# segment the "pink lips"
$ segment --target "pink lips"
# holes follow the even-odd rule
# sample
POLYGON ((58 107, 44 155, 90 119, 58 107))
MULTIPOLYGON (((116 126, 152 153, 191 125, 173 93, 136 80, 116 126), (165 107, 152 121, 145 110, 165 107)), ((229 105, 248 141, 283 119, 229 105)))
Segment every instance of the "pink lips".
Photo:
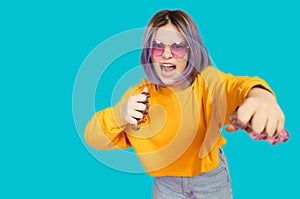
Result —
POLYGON ((160 65, 176 65, 174 63, 168 62, 161 62, 160 65))

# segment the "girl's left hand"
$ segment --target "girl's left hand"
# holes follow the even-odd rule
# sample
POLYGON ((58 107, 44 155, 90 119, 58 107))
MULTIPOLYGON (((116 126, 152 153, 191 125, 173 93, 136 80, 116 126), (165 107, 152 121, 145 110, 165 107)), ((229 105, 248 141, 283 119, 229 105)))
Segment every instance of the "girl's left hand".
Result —
MULTIPOLYGON (((239 107, 237 111, 237 119, 241 122, 245 124, 250 123, 254 132, 258 133, 262 133, 264 130, 269 136, 273 136, 275 133, 280 132, 284 129, 284 123, 285 119, 284 115, 275 98, 270 92, 262 88, 256 88, 251 89, 246 99, 239 107)), ((225 129, 229 132, 232 132, 238 129, 231 124, 225 129)))

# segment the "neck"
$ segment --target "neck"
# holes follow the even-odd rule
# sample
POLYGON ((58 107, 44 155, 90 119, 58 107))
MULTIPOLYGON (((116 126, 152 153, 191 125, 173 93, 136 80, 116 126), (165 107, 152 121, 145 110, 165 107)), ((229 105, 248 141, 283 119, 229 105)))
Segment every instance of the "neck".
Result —
POLYGON ((174 85, 169 85, 163 86, 171 90, 177 92, 175 91, 180 91, 184 90, 190 86, 191 86, 191 83, 187 81, 184 81, 184 82, 174 85))

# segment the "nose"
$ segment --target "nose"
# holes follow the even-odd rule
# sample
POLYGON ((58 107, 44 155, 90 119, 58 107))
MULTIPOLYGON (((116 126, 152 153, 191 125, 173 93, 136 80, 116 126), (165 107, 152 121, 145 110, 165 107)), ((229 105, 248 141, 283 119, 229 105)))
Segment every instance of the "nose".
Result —
POLYGON ((167 58, 166 59, 173 57, 173 54, 171 52, 170 46, 165 46, 165 48, 163 54, 162 53, 163 58, 167 58))

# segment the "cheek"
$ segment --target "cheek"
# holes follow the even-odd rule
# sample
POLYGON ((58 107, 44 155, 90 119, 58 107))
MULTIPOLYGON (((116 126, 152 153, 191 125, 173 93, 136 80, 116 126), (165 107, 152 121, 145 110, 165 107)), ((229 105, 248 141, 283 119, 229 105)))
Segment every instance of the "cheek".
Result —
POLYGON ((160 71, 158 70, 160 67, 160 63, 159 65, 160 61, 159 58, 151 57, 152 64, 154 68, 154 69, 156 72, 157 73, 160 71))
POLYGON ((160 61, 159 57, 155 57, 151 56, 151 59, 153 64, 157 63, 161 62, 160 61))
POLYGON ((179 73, 183 73, 187 67, 188 62, 185 60, 181 60, 183 61, 178 62, 177 68, 179 73))
POLYGON ((181 74, 186 70, 188 63, 189 53, 187 53, 184 57, 178 60, 177 60, 178 62, 178 66, 177 64, 178 68, 177 66, 178 70, 177 71, 181 74))

